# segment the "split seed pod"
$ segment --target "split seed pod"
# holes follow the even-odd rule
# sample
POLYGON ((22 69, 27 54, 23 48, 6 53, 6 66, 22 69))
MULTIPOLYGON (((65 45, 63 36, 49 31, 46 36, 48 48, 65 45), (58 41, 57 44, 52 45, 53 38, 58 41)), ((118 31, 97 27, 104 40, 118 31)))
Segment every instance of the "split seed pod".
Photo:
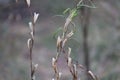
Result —
POLYGON ((28 7, 30 7, 30 3, 31 1, 30 0, 26 0, 28 7))
POLYGON ((35 24, 37 20, 39 16, 39 15, 40 14, 35 12, 34 15, 34 22, 35 24))

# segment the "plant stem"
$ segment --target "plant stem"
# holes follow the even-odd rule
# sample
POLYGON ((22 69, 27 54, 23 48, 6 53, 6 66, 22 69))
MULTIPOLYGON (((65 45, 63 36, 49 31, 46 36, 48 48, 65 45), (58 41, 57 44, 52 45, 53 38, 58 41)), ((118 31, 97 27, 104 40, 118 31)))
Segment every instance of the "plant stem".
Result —
POLYGON ((32 44, 30 48, 30 63, 31 75, 31 80, 32 80, 33 72, 32 74, 33 70, 32 72, 33 67, 32 58, 32 53, 33 49, 32 51, 33 45, 34 40, 32 38, 31 41, 32 39, 32 44))

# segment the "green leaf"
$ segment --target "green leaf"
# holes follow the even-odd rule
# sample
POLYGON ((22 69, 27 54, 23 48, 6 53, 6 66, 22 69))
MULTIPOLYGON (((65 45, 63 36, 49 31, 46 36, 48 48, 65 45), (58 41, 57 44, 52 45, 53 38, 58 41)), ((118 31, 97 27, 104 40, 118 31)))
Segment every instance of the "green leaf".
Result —
POLYGON ((63 14, 65 14, 72 9, 68 8, 65 10, 64 10, 63 14))
POLYGON ((75 18, 73 17, 77 16, 77 9, 75 8, 76 9, 72 9, 71 14, 71 18, 75 18))

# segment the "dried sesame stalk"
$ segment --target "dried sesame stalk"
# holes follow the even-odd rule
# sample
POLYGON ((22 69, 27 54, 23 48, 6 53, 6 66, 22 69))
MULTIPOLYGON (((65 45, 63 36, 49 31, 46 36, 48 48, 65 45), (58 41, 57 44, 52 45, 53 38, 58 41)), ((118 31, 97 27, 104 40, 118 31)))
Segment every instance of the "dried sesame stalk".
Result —
MULTIPOLYGON (((60 80, 61 75, 60 77, 59 73, 60 73, 58 69, 57 64, 59 56, 61 53, 65 53, 66 55, 64 48, 65 45, 69 38, 71 38, 74 33, 73 34, 73 30, 72 29, 69 33, 68 31, 68 27, 72 20, 75 16, 74 13, 77 11, 75 10, 71 11, 71 12, 67 18, 64 25, 63 30, 63 35, 62 36, 58 36, 57 41, 57 45, 56 43, 57 47, 57 53, 56 57, 52 59, 52 64, 55 74, 55 79, 53 80, 57 79, 55 80, 60 80)), ((69 60, 66 56, 66 61, 67 61, 69 66, 68 66, 72 75, 73 75, 76 79, 73 80, 77 80, 77 77, 76 77, 77 73, 76 69, 76 65, 73 65, 71 68, 71 61, 70 63, 71 58, 69 56, 69 60)), ((70 56, 71 50, 69 47, 69 52, 68 52, 70 56)))
MULTIPOLYGON (((62 36, 58 36, 56 46, 57 44, 57 53, 56 57, 52 59, 52 64, 55 74, 55 78, 51 79, 53 80, 57 79, 55 80, 60 80, 59 71, 57 65, 58 59, 60 54, 61 56, 61 53, 64 53, 65 54, 65 58, 67 63, 67 65, 71 74, 73 78, 73 80, 78 80, 78 73, 77 69, 79 68, 83 70, 83 71, 87 71, 86 70, 82 65, 77 63, 77 61, 74 65, 72 58, 70 56, 71 52, 71 48, 68 47, 68 53, 65 49, 65 45, 68 40, 72 37, 74 33, 72 29, 69 33, 69 29, 68 31, 69 27, 70 23, 71 24, 74 17, 77 16, 77 13, 80 7, 80 4, 83 2, 81 1, 83 0, 79 1, 75 9, 74 7, 72 10, 68 9, 66 10, 71 10, 69 12, 68 18, 67 16, 65 23, 63 27, 62 36)), ((94 78, 96 77, 92 75, 94 74, 91 74, 90 70, 88 73, 92 78, 94 80, 98 80, 94 78)), ((67 11, 64 12, 66 13, 67 11)))
MULTIPOLYGON (((30 34, 30 38, 29 38, 27 43, 28 45, 29 53, 30 59, 30 63, 31 75, 30 74, 31 78, 29 79, 34 80, 35 80, 35 72, 37 68, 38 64, 35 64, 34 66, 32 56, 34 42, 35 30, 35 24, 38 18, 39 14, 38 13, 34 13, 33 17, 32 14, 32 12, 30 12, 32 19, 32 20, 33 21, 29 22, 30 34)), ((30 3, 31 1, 30 0, 26 0, 29 10, 30 9, 29 6, 30 8, 30 3)), ((32 10, 30 10, 30 11, 31 11, 32 10)))

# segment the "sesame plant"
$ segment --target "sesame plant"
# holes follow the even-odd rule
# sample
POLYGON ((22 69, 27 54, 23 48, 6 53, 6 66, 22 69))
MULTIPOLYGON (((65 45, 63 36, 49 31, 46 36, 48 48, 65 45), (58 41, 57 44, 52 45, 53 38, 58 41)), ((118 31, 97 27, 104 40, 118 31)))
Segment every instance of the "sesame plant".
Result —
MULTIPOLYGON (((68 13, 68 17, 66 18, 65 23, 62 29, 62 35, 59 35, 57 38, 57 44, 56 42, 57 50, 57 54, 56 56, 52 58, 52 65, 54 72, 54 78, 51 80, 60 80, 62 74, 59 70, 59 68, 57 64, 59 61, 58 59, 60 55, 64 55, 66 60, 67 66, 69 70, 70 74, 71 72, 72 80, 80 80, 80 78, 78 76, 78 69, 80 69, 84 71, 86 71, 86 68, 82 66, 82 65, 77 62, 75 62, 70 56, 72 48, 71 50, 71 48, 67 46, 66 47, 66 42, 73 36, 75 31, 73 30, 75 29, 71 29, 70 31, 69 26, 71 24, 73 24, 74 28, 75 26, 72 21, 78 14, 79 10, 82 6, 92 8, 92 6, 87 6, 89 5, 82 4, 82 0, 80 1, 79 1, 75 8, 71 9, 70 8, 66 9, 63 13, 65 14, 68 13), (67 49, 65 48, 67 47, 67 49)), ((90 70, 86 73, 94 80, 98 80, 96 76, 97 75, 94 75, 90 70)))
POLYGON ((35 29, 35 24, 38 18, 39 14, 35 12, 34 13, 33 15, 30 9, 30 0, 26 0, 28 7, 29 8, 32 20, 29 22, 30 33, 30 37, 27 42, 28 47, 29 51, 30 63, 30 71, 31 69, 30 74, 30 78, 31 80, 35 80, 35 72, 37 68, 38 64, 33 64, 33 60, 32 56, 34 56, 32 54, 34 43, 35 29))

